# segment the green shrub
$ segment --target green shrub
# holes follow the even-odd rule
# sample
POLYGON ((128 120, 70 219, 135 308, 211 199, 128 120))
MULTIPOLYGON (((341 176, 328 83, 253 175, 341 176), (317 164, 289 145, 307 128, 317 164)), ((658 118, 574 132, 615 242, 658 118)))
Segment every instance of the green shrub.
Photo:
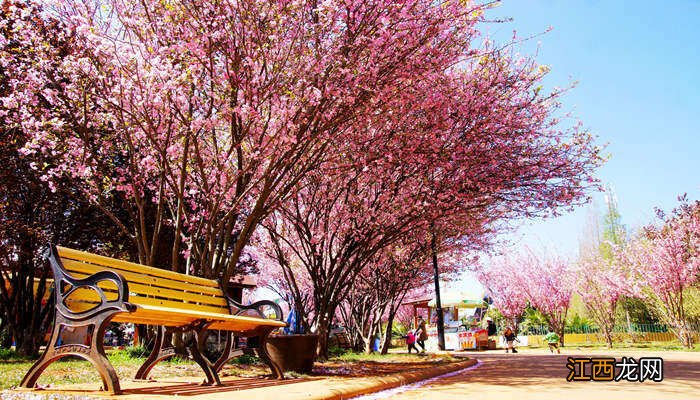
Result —
POLYGON ((406 326, 399 322, 393 324, 392 329, 392 337, 402 337, 406 335, 409 329, 406 326))
POLYGON ((183 357, 177 354, 169 358, 164 361, 166 363, 173 364, 178 365, 176 364, 181 364, 189 362, 189 360, 185 358, 181 358, 183 357))
POLYGON ((344 355, 348 353, 349 351, 350 350, 335 346, 331 346, 333 347, 329 347, 328 352, 329 356, 332 357, 339 357, 344 355))
POLYGON ((249 365, 258 364, 261 360, 257 357, 252 355, 246 354, 244 354, 232 360, 232 363, 242 365, 249 365))
POLYGON ((0 360, 4 361, 15 360, 23 359, 26 357, 24 357, 18 353, 13 349, 9 348, 0 348, 0 360))
POLYGON ((135 358, 144 358, 148 356, 150 352, 146 347, 142 346, 128 346, 121 350, 114 353, 122 353, 128 358, 134 359, 135 358))
POLYGON ((567 319, 565 327, 565 333, 583 333, 598 332, 598 329, 595 323, 592 319, 584 317, 578 314, 574 314, 572 318, 567 319))

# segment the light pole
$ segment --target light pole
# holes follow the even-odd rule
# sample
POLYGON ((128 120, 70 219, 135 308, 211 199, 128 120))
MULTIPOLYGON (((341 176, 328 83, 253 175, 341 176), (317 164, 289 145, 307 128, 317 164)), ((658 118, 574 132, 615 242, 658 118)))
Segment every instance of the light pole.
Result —
POLYGON ((444 323, 444 316, 441 305, 438 264, 437 255, 437 249, 436 236, 434 231, 434 227, 431 223, 431 247, 434 271, 435 290, 436 302, 437 323, 438 343, 438 348, 441 350, 445 350, 444 323))

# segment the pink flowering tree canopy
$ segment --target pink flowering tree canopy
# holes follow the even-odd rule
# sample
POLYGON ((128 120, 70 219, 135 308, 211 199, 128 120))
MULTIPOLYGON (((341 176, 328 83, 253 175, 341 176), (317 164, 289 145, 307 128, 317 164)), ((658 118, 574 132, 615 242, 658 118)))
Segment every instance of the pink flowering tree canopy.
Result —
POLYGON ((631 270, 617 259, 607 259, 600 253, 586 255, 579 260, 576 275, 576 291, 580 296, 588 312, 599 326, 609 348, 612 348, 613 340, 612 334, 615 323, 615 318, 618 302, 623 296, 636 297, 640 295, 639 285, 631 270))
POLYGON ((214 2, 193 0, 164 5, 159 1, 90 1, 57 0, 47 4, 74 40, 73 52, 60 59, 62 76, 18 75, 17 90, 2 102, 18 110, 16 123, 33 136, 23 151, 28 155, 60 154, 63 162, 42 167, 47 180, 67 175, 131 237, 142 263, 153 264, 166 236, 172 239, 172 269, 181 271, 180 258, 198 275, 230 276, 256 226, 298 185, 300 178, 329 158, 328 143, 346 138, 375 133, 356 128, 373 117, 384 99, 397 97, 396 105, 408 99, 395 94, 411 92, 424 79, 472 56, 470 45, 484 6, 467 2, 434 3, 422 1, 399 3, 344 1, 318 3, 295 2, 214 2), (128 215, 118 215, 108 205, 114 197, 130 206, 128 215), (38 117, 34 109, 40 106, 47 111, 38 117))
POLYGON ((633 269, 634 276, 642 287, 642 293, 651 301, 662 320, 669 325, 684 346, 692 348, 692 337, 686 315, 686 301, 684 297, 691 286, 697 285, 700 273, 700 208, 700 202, 689 203, 685 197, 680 197, 681 205, 668 216, 659 210, 658 215, 661 224, 646 226, 638 238, 625 248, 619 251, 619 257, 633 269))
POLYGON ((504 256, 492 259, 487 265, 480 265, 476 270, 476 275, 477 279, 488 292, 493 301, 493 304, 504 317, 508 320, 510 325, 517 327, 518 322, 528 305, 528 300, 525 293, 516 283, 521 272, 519 264, 509 256, 504 256))
POLYGON ((479 279, 491 293, 496 304, 504 315, 513 318, 521 315, 527 305, 534 307, 544 315, 548 324, 559 335, 562 346, 564 339, 564 329, 566 318, 575 284, 575 277, 574 270, 566 259, 558 255, 550 256, 541 256, 526 248, 514 255, 501 258, 487 266, 480 266, 477 270, 479 279))
MULTIPOLYGON (((441 251, 459 242, 470 250, 487 247, 502 220, 551 214, 585 201, 587 190, 598 185, 592 173, 602 161, 592 136, 579 125, 565 126, 556 117, 562 90, 544 93, 540 86, 548 68, 481 38, 478 29, 490 2, 409 0, 404 2, 334 0, 322 2, 189 0, 165 4, 159 0, 54 0, 45 3, 72 39, 72 51, 58 61, 56 75, 44 72, 15 74, 12 92, 0 100, 14 118, 11 122, 31 136, 21 152, 27 157, 53 156, 58 162, 37 165, 48 182, 66 176, 130 238, 142 263, 227 280, 240 266, 245 247, 261 229, 260 250, 284 269, 266 280, 276 287, 311 294, 306 301, 295 294, 294 302, 311 309, 322 337, 321 352, 336 308, 365 269, 382 260, 382 252, 421 235, 432 235, 441 251), (303 283, 296 289, 291 279, 298 275, 303 283), (117 213, 115 203, 128 211, 117 213)), ((541 299, 559 284, 532 272, 539 289, 527 294, 530 302, 552 313, 563 308, 565 293, 541 299)), ((547 263, 551 275, 557 276, 559 264, 547 263)), ((31 26, 20 29, 31 36, 31 26)))

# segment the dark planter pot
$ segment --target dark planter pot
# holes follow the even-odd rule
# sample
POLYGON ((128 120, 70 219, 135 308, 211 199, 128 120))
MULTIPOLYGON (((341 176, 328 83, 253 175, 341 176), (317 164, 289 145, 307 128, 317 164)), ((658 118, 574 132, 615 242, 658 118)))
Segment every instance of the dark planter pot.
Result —
POLYGON ((300 335, 280 335, 268 337, 266 344, 266 349, 269 354, 271 359, 281 367, 285 371, 292 371, 300 373, 310 373, 312 369, 315 358, 316 348, 318 341, 318 335, 312 334, 304 334, 300 335))

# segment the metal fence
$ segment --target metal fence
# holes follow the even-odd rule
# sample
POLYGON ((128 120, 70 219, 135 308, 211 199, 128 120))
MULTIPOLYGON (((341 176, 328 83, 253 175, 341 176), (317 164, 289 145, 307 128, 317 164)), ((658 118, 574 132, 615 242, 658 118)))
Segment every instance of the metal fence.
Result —
MULTIPOLYGON (((642 342, 667 341, 674 341, 678 339, 670 327, 664 324, 630 324, 615 326, 613 330, 613 339, 616 341, 642 342)), ((565 335, 565 340, 571 343, 588 343, 603 342, 602 331, 599 327, 592 325, 579 325, 577 326, 567 326, 564 331, 565 335)), ((536 336, 540 336, 548 334, 548 328, 545 324, 536 326, 520 326, 519 335, 536 336)), ((690 323, 688 328, 696 343, 700 340, 700 323, 690 323)))

